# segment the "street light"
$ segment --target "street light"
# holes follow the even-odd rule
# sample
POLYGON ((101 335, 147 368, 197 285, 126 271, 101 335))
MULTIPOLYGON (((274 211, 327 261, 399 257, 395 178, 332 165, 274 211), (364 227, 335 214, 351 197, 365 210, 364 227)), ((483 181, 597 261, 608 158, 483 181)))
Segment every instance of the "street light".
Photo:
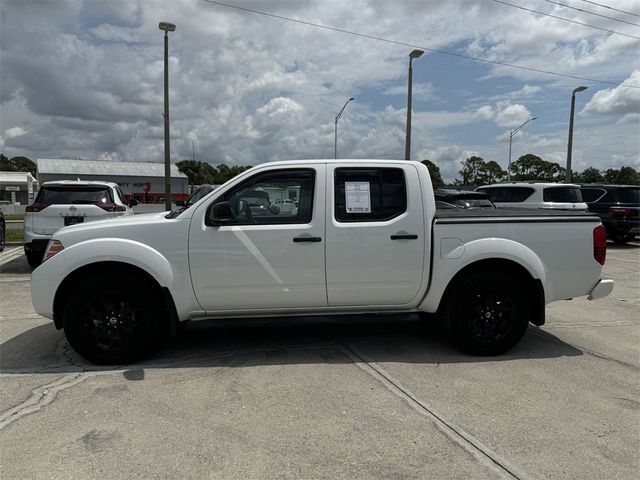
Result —
POLYGON ((511 179, 511 174, 510 169, 511 161, 512 143, 512 139, 514 135, 528 123, 538 118, 536 117, 532 117, 525 122, 514 130, 510 131, 509 148, 508 169, 507 170, 508 177, 508 181, 512 180, 511 179))
POLYGON ((172 32, 176 30, 176 25, 166 22, 159 22, 159 29, 165 31, 164 40, 164 114, 164 139, 165 161, 165 210, 171 210, 172 201, 171 196, 171 183, 170 160, 169 116, 168 82, 168 32, 172 32))
POLYGON ((409 55, 408 87, 407 115, 406 128, 405 153, 405 160, 410 160, 411 138, 411 122, 412 100, 412 60, 415 58, 419 58, 425 51, 417 49, 412 51, 409 55))
POLYGON ((345 103, 335 118, 334 127, 334 158, 337 159, 337 126, 338 122, 344 111, 348 103, 354 100, 354 98, 353 97, 346 101, 345 103))
POLYGON ((588 87, 584 86, 579 86, 573 90, 572 95, 569 128, 568 141, 567 154, 566 173, 565 182, 570 184, 572 177, 571 167, 572 153, 573 129, 574 116, 575 102, 575 93, 580 92, 587 90, 588 87))

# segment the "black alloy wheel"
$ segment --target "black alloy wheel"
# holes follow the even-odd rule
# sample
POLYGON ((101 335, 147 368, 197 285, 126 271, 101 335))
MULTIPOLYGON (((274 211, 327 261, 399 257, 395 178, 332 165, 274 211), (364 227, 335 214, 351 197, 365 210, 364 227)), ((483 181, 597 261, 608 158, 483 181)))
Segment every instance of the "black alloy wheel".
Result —
POLYGON ((497 271, 493 272, 475 272, 460 282, 455 289, 451 299, 449 316, 450 330, 455 341, 462 350, 477 355, 498 355, 510 349, 520 341, 526 331, 530 317, 530 298, 521 283, 514 276, 497 271))
POLYGON ((140 279, 132 280, 131 276, 115 273, 111 273, 90 278, 76 286, 68 296, 63 315, 63 322, 65 334, 71 346, 83 357, 97 364, 120 364, 134 361, 142 357, 153 345, 163 315, 158 306, 160 303, 154 294, 153 290, 140 279), (128 289, 125 285, 133 286, 128 289))

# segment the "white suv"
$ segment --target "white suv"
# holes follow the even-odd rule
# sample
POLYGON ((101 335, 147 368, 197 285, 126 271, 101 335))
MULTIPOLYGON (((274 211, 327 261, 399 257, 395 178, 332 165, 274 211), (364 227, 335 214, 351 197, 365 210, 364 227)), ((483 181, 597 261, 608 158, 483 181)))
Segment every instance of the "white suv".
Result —
POLYGON ((24 248, 29 265, 35 268, 42 262, 42 258, 48 242, 54 232, 63 227, 91 221, 113 218, 118 216, 134 214, 132 210, 126 203, 124 194, 117 184, 110 182, 70 180, 43 182, 34 203, 26 207, 24 219, 24 248))
POLYGON ((513 182, 482 186, 475 190, 488 194, 489 198, 498 208, 521 208, 544 209, 571 211, 588 211, 587 204, 583 201, 579 185, 571 184, 528 182, 513 182))

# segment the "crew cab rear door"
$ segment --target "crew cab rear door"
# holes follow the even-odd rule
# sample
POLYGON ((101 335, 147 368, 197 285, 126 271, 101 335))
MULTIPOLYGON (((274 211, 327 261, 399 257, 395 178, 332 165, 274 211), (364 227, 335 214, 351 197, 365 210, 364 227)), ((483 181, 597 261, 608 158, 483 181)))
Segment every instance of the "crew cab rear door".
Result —
POLYGON ((425 214, 417 167, 411 162, 392 164, 374 164, 365 167, 360 164, 327 164, 327 182, 329 194, 327 205, 326 236, 326 265, 328 304, 334 306, 405 305, 411 303, 420 290, 423 278, 428 278, 428 273, 425 269, 425 250, 429 245, 425 232, 425 214))

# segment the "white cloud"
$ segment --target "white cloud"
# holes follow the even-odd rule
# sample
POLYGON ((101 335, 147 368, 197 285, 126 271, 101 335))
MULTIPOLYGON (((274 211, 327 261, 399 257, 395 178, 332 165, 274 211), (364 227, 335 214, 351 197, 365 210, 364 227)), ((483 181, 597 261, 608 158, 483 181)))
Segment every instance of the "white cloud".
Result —
MULTIPOLYGON (((435 90, 432 83, 422 83, 414 82, 412 89, 412 96, 414 100, 427 100, 433 98, 435 90)), ((407 97, 407 86, 405 82, 401 84, 392 86, 381 92, 385 95, 400 95, 404 97, 407 97)))
POLYGON ((497 125, 501 127, 517 127, 531 117, 531 114, 525 106, 521 104, 512 104, 507 101, 501 101, 496 106, 496 115, 495 120, 497 125))
POLYGON ((6 140, 12 139, 19 136, 24 135, 28 132, 27 131, 20 127, 15 126, 6 130, 5 131, 3 137, 6 140))
MULTIPOLYGON (((601 90, 595 93, 590 101, 584 108, 581 113, 587 114, 606 115, 637 115, 640 111, 640 88, 631 88, 620 85, 614 88, 601 90)), ((624 82, 626 84, 640 86, 640 69, 633 72, 624 82)))

